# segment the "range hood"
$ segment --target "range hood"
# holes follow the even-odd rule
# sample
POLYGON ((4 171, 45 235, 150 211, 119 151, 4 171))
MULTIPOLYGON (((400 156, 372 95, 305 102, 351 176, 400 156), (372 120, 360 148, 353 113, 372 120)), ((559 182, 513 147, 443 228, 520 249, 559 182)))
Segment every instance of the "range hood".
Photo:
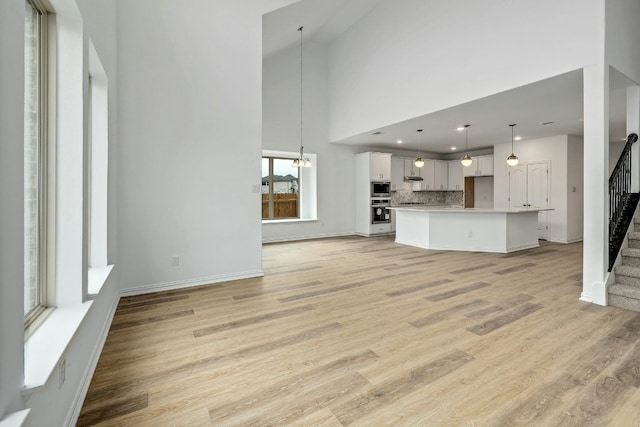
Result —
POLYGON ((405 176, 404 179, 404 181, 409 181, 407 182, 416 181, 423 181, 423 178, 419 176, 405 176))

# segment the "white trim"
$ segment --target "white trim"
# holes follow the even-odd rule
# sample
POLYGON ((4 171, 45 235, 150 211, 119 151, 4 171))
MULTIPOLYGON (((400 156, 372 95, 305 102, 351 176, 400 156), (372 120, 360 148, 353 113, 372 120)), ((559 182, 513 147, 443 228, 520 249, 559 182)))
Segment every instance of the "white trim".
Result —
POLYGON ((579 300, 582 301, 586 302, 593 303, 593 299, 591 294, 590 293, 582 292, 580 297, 579 300))
POLYGON ((212 284, 215 283, 259 277, 265 276, 262 270, 227 274, 191 279, 145 285, 120 290, 120 296, 131 296, 163 291, 172 290, 212 284))
POLYGON ((281 237, 273 238, 267 238, 262 240, 263 244, 268 243, 274 243, 294 241, 307 240, 328 238, 337 237, 349 236, 353 236, 355 234, 352 232, 343 232, 341 233, 332 233, 312 235, 294 236, 281 237))
POLYGON ((557 239, 546 239, 546 241, 555 243, 564 244, 570 244, 579 242, 583 241, 583 238, 581 237, 579 238, 571 239, 567 240, 557 239))
POLYGON ((30 409, 26 409, 24 410, 12 413, 0 421, 0 427, 19 427, 23 426, 29 414, 30 409))
POLYGON ((64 425, 71 427, 76 425, 87 393, 94 373, 109 332, 120 298, 116 296, 110 309, 107 319, 104 323, 102 331, 99 336, 84 372, 79 386, 65 421, 64 425))
POLYGON ((114 265, 109 265, 102 267, 90 267, 88 270, 88 282, 87 289, 89 298, 94 297, 98 294, 106 282, 110 274, 113 269, 114 265))
POLYGON ((24 347, 24 384, 22 394, 27 395, 32 393, 43 387, 48 381, 83 321, 91 306, 93 301, 64 307, 55 308, 47 319, 26 341, 24 347))
POLYGON ((292 219, 286 219, 266 220, 262 220, 262 224, 264 225, 271 224, 294 223, 307 222, 311 222, 318 221, 318 219, 316 218, 294 218, 292 219))

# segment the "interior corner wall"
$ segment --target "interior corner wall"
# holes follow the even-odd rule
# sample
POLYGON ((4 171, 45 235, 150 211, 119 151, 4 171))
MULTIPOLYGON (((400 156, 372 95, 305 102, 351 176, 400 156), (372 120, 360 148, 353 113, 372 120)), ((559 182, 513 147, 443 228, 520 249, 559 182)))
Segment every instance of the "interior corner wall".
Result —
POLYGON ((24 198, 23 194, 24 124, 24 0, 2 0, 0 6, 0 88, 0 190, 0 270, 0 420, 10 413, 21 409, 21 390, 23 382, 23 357, 24 323, 23 312, 24 290, 23 259, 24 255, 23 232, 24 198))
POLYGON ((567 144, 567 212, 567 242, 579 241, 583 239, 583 231, 584 219, 583 215, 584 203, 584 146, 583 137, 578 135, 568 135, 567 144))
POLYGON ((612 66, 633 80, 640 85, 640 49, 638 49, 638 40, 640 40, 640 27, 637 22, 640 22, 640 3, 636 0, 605 0, 606 41, 605 45, 607 61, 612 66))
MULTIPOLYGON (((552 137, 518 142, 514 147, 514 152, 519 158, 520 164, 544 161, 549 161, 549 192, 550 206, 553 210, 548 212, 549 240, 564 243, 569 242, 568 231, 569 227, 568 210, 568 176, 567 155, 569 135, 560 135, 552 137)), ((495 161, 494 166, 494 207, 508 207, 509 183, 508 174, 508 167, 505 161, 495 161)), ((495 159, 506 159, 511 151, 511 143, 493 145, 495 159)))
POLYGON ((262 13, 294 1, 234 0, 141 0, 133 2, 125 0, 118 3, 118 198, 118 236, 119 278, 124 292, 137 293, 260 275, 262 234, 260 208, 262 77, 262 13), (179 266, 171 266, 176 259, 179 266))
MULTIPOLYGON (((303 124, 305 152, 317 153, 318 162, 311 167, 317 167, 317 221, 277 223, 262 223, 262 237, 264 242, 269 242, 354 234, 354 195, 355 187, 354 164, 354 153, 367 150, 360 147, 332 144, 328 142, 327 45, 308 41, 303 46, 304 59, 303 64, 303 124)), ((269 150, 298 152, 300 133, 300 89, 299 48, 295 47, 265 59, 263 63, 263 134, 262 149, 269 150)))
POLYGON ((436 111, 574 70, 601 60, 593 46, 597 45, 604 30, 601 5, 604 0, 544 0, 533 2, 526 0, 498 0, 490 2, 480 2, 473 0, 397 0, 392 2, 383 2, 331 44, 330 51, 329 93, 330 97, 329 139, 333 141, 436 111), (389 25, 391 21, 402 25, 389 25))

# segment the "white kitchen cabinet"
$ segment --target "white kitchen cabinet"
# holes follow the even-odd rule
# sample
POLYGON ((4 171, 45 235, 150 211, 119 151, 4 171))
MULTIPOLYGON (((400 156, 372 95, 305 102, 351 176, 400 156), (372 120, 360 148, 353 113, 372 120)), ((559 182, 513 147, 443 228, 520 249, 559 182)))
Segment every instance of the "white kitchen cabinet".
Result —
POLYGON ((494 158, 493 154, 486 156, 482 156, 472 157, 473 162, 471 166, 467 167, 463 167, 463 173, 465 177, 470 176, 493 176, 494 166, 493 167, 494 158))
POLYGON ((448 161, 448 189, 451 191, 459 191, 464 190, 464 184, 463 167, 460 160, 448 161))
POLYGON ((391 181, 391 154, 385 153, 378 153, 370 152, 369 155, 369 163, 370 179, 373 181, 391 181))
POLYGON ((415 159, 413 158, 406 158, 404 161, 404 170, 405 176, 420 176, 420 168, 415 167, 415 159))
POLYGON ((435 161, 431 159, 424 159, 424 166, 421 168, 419 168, 419 176, 423 178, 423 180, 418 182, 419 191, 432 191, 435 189, 434 168, 435 161))
POLYGON ((405 158, 393 157, 391 159, 391 190, 395 191, 403 189, 405 172, 405 158))
POLYGON ((434 189, 438 191, 443 191, 448 189, 448 161, 434 160, 434 189))
POLYGON ((391 176, 391 154, 385 153, 366 152, 355 155, 355 231, 357 235, 368 236, 380 234, 387 234, 391 232, 391 228, 390 215, 387 222, 373 220, 373 203, 380 204, 390 203, 388 199, 384 200, 380 197, 372 197, 372 182, 376 182, 383 181, 390 182, 391 176))

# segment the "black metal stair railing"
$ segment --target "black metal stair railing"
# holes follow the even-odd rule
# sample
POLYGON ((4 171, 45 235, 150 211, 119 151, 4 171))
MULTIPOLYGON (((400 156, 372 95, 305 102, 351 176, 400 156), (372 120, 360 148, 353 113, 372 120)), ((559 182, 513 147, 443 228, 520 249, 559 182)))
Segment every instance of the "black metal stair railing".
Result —
POLYGON ((625 237, 627 230, 632 219, 639 199, 640 199, 640 193, 631 193, 631 147, 638 139, 638 135, 632 132, 627 138, 626 144, 609 179, 609 265, 608 272, 612 269, 625 237))

